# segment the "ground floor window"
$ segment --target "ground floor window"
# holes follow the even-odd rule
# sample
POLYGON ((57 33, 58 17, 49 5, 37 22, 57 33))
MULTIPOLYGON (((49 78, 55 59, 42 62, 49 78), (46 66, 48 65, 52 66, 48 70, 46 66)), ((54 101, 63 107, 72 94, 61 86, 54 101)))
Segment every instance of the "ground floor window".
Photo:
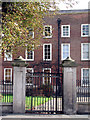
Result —
POLYGON ((33 68, 27 68, 26 71, 26 84, 29 84, 27 83, 32 84, 33 84, 33 81, 32 76, 34 71, 33 68))
POLYGON ((82 68, 81 71, 81 85, 84 86, 84 85, 87 86, 90 84, 90 68, 82 68))
POLYGON ((11 84, 12 82, 12 68, 4 68, 4 83, 7 84, 11 84))
POLYGON ((81 60, 90 60, 90 43, 81 43, 81 60))
POLYGON ((51 68, 43 68, 43 84, 44 84, 48 83, 46 84, 51 83, 51 76, 50 78, 51 74, 50 75, 51 71, 51 68))

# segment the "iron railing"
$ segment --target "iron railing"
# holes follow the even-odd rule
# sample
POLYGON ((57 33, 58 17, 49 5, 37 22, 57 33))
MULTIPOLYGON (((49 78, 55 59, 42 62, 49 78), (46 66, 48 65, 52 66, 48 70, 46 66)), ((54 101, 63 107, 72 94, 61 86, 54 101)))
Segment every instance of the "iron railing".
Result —
POLYGON ((48 73, 36 73, 30 74, 29 72, 26 76, 28 77, 26 86, 26 102, 25 106, 26 112, 52 112, 50 113, 55 112, 55 113, 59 112, 62 112, 63 97, 62 94, 62 83, 63 79, 61 78, 63 78, 62 73, 58 74, 48 73))
POLYGON ((0 83, 0 96, 1 100, 0 98, 1 101, 0 102, 7 103, 12 103, 13 101, 13 86, 12 82, 10 83, 6 83, 2 81, 0 83))
POLYGON ((77 102, 89 102, 90 96, 90 92, 89 87, 90 89, 89 82, 88 80, 88 84, 81 84, 81 80, 77 80, 76 82, 77 84, 77 88, 76 86, 77 90, 77 102))

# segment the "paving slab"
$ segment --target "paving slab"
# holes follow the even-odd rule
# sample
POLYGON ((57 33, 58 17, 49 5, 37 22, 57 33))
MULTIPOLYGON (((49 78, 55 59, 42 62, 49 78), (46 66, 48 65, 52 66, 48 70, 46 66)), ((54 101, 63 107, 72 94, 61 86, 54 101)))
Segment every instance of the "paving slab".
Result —
POLYGON ((1 115, 0 120, 90 120, 90 116, 88 115, 62 115, 64 114, 56 115, 43 115, 29 114, 7 114, 9 115, 6 114, 2 116, 1 115))

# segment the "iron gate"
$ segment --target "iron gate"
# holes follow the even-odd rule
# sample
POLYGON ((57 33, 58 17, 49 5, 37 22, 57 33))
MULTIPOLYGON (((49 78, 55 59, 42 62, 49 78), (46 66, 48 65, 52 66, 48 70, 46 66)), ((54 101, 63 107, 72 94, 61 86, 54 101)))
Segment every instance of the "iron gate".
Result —
POLYGON ((63 111, 63 96, 62 92, 63 82, 63 75, 62 73, 58 74, 54 73, 27 73, 26 76, 26 99, 25 108, 26 112, 32 112, 39 113, 37 112, 44 113, 42 112, 49 113, 62 113, 63 111))

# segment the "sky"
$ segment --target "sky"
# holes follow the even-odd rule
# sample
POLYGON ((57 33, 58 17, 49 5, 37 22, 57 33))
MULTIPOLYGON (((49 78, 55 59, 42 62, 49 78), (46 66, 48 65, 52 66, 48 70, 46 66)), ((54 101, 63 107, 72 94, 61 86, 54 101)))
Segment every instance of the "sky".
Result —
POLYGON ((78 9, 88 9, 89 8, 90 10, 90 0, 77 0, 78 2, 78 4, 74 5, 72 9, 71 7, 66 8, 66 5, 62 3, 60 4, 59 5, 60 9, 63 10, 78 9), (88 5, 88 3, 89 3, 89 4, 88 5))

